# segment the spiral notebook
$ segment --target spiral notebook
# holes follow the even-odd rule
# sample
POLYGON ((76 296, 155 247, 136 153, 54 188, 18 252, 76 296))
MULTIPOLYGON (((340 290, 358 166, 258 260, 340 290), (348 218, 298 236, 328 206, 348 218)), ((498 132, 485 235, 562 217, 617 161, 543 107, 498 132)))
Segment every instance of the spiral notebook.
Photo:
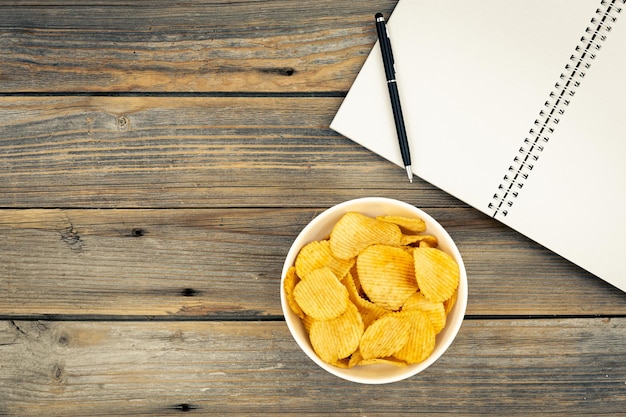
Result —
MULTIPOLYGON (((626 21, 625 0, 400 0, 387 23, 395 58, 398 82, 415 174, 532 239, 626 292, 626 165, 626 21)), ((331 124, 332 129, 398 165, 402 165, 379 47, 375 45, 331 124)))

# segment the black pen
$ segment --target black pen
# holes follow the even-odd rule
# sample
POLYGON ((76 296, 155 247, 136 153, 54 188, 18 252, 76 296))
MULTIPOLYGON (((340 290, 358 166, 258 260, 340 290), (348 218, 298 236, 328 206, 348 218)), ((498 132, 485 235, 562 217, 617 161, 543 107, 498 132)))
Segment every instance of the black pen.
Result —
POLYGON ((375 17, 379 43, 381 48, 382 56, 391 103, 402 159, 410 181, 412 183, 413 174, 411 168, 411 161, 408 140, 404 123, 395 74, 394 60, 389 37, 387 31, 384 18, 382 13, 377 13, 375 17))

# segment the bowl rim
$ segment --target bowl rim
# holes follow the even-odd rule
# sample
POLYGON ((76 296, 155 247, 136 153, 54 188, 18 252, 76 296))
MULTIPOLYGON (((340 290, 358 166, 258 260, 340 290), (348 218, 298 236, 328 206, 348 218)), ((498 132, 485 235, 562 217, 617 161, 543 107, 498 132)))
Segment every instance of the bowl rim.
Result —
POLYGON ((466 270, 460 253, 454 241, 440 223, 423 210, 403 201, 385 197, 363 197, 345 201, 325 209, 310 221, 300 232, 291 245, 282 268, 280 289, 281 305, 286 324, 293 338, 306 355, 321 368, 336 376, 349 381, 365 384, 382 384, 396 382, 413 376, 426 369, 438 360, 453 342, 463 323, 467 305, 468 287, 466 270), (309 341, 300 318, 292 311, 287 302, 284 289, 284 281, 287 271, 294 263, 296 256, 304 245, 312 241, 324 238, 342 215, 353 210, 370 216, 388 214, 411 214, 421 217, 427 224, 427 232, 435 235, 439 239, 440 248, 450 254, 459 265, 460 277, 457 301, 448 316, 455 319, 448 322, 442 332, 438 334, 435 351, 423 362, 402 367, 381 364, 346 369, 331 365, 321 360, 315 353, 309 341), (382 372, 387 372, 388 376, 377 376, 382 372), (389 208, 394 212, 388 213, 389 208))

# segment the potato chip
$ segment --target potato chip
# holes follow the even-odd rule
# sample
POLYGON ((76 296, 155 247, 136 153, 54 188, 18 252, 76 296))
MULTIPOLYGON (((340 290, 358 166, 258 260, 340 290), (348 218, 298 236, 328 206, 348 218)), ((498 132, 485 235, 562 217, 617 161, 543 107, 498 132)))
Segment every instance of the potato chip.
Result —
POLYGON ((288 269, 284 281, 284 289, 287 302, 291 309, 299 318, 304 320, 305 314, 295 300, 293 292, 295 287, 298 283, 300 279, 296 273, 296 269, 293 266, 288 269))
POLYGON ((305 315, 303 319, 302 318, 302 322, 307 333, 310 333, 310 329, 314 321, 316 321, 315 319, 309 316, 305 315))
POLYGON ((444 309, 446 316, 448 315, 456 303, 456 302, 458 298, 458 290, 453 293, 453 294, 448 300, 444 301, 444 309))
POLYGON ((426 313, 432 324, 436 334, 437 334, 445 327, 446 321, 446 315, 443 302, 434 302, 428 299, 422 294, 419 291, 407 299, 402 308, 402 311, 406 311, 419 309, 426 313))
POLYGON ((393 355, 397 359, 403 360, 410 364, 419 363, 426 359, 434 351, 436 339, 435 332, 431 323, 426 314, 420 310, 412 310, 404 312, 396 313, 400 317, 410 323, 409 338, 405 346, 393 355))
POLYGON ((320 241, 314 241, 307 244, 301 249, 295 261, 295 265, 298 276, 305 277, 314 270, 326 266, 330 268, 337 278, 341 280, 354 265, 354 259, 346 260, 341 260, 334 257, 330 249, 330 243, 327 239, 320 241))
POLYGON ((403 246, 417 244, 422 246, 422 243, 426 244, 430 247, 438 247, 438 240, 435 236, 431 235, 424 234, 414 235, 406 235, 406 234, 402 236, 401 243, 403 246))
POLYGON ((345 369, 349 368, 350 358, 344 358, 328 364, 345 369))
POLYGON ((359 350, 357 349, 356 351, 352 353, 349 359, 348 368, 351 368, 358 365, 362 362, 363 358, 359 350))
POLYGON ((328 267, 323 267, 315 270, 310 273, 295 286, 294 291, 294 297, 297 303, 305 314, 317 320, 327 320, 335 318, 343 314, 346 310, 349 301, 347 289, 341 284, 337 278, 328 267))
POLYGON ((379 358, 363 359, 358 362, 358 365, 368 365, 383 364, 387 364, 396 366, 401 367, 405 367, 409 364, 406 362, 393 357, 388 357, 386 358, 379 358))
POLYGON ((421 248, 413 252, 415 272, 415 276, 420 290, 426 298, 436 302, 442 302, 450 298, 456 290, 459 284, 460 277, 460 273, 458 265, 450 255, 436 248, 421 248))
POLYGON ((389 313, 376 321, 365 330, 360 342, 359 349, 364 360, 391 356, 402 348, 407 342, 409 338, 410 323, 392 313, 389 313))
POLYGON ((357 258, 357 271, 362 286, 366 294, 371 301, 385 308, 392 310, 397 310, 403 305, 407 298, 417 291, 418 287, 415 277, 413 258, 401 248, 382 245, 373 245, 364 250, 357 258))
POLYGON ((362 297, 359 293, 354 282, 354 276, 349 272, 344 282, 344 284, 348 290, 349 298, 356 306, 361 316, 366 329, 368 327, 375 321, 390 312, 390 311, 362 297))
POLYGON ((384 216, 377 216, 376 219, 384 221, 398 225, 403 233, 420 233, 426 231, 426 223, 420 218, 414 217, 414 218, 399 216, 386 215, 384 216))
POLYGON ((338 317, 330 320, 317 320, 312 324, 310 332, 310 340, 313 348, 317 355, 324 361, 331 364, 336 363, 341 360, 348 357, 357 350, 364 330, 364 326, 356 306, 349 301, 345 313, 338 317))
POLYGON ((351 212, 344 215, 336 224, 333 228, 330 235, 330 246, 333 254, 336 258, 347 260, 356 256, 364 249, 374 244, 383 244, 393 246, 399 246, 401 242, 402 234, 399 227, 395 224, 374 219, 358 213, 351 212))

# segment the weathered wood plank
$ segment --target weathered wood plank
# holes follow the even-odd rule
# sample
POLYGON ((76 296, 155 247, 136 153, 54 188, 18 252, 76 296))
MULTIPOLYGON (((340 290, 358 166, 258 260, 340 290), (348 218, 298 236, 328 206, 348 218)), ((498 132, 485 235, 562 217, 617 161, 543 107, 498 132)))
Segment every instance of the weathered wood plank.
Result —
POLYGON ((204 92, 208 91, 249 92, 320 92, 347 91, 375 40, 373 16, 378 11, 389 13, 397 1, 390 0, 352 1, 323 0, 309 3, 284 0, 229 1, 198 1, 175 2, 159 0, 147 3, 123 1, 93 2, 66 1, 1 3, 0 8, 0 54, 3 58, 0 73, 3 92, 101 92, 121 91, 144 92, 204 92))
POLYGON ((313 364, 298 348, 283 322, 248 323, 201 322, 157 323, 0 322, 0 412, 4 415, 90 416, 95 415, 171 415, 185 410, 214 415, 340 414, 385 416, 414 414, 495 415, 530 415, 538 413, 561 415, 615 415, 623 413, 626 399, 626 319, 497 320, 466 321, 451 348, 439 361, 422 374, 399 383, 380 386, 355 385, 330 375, 313 364))
MULTIPOLYGON (((177 317, 250 318, 280 315, 279 284, 282 263, 292 242, 300 231, 321 209, 303 208, 296 209, 65 210, 43 209, 18 210, 0 209, 0 315, 29 316, 54 315, 166 316, 177 317)), ((623 293, 488 217, 468 208, 438 208, 427 210, 443 224, 457 241, 468 270, 470 297, 467 314, 472 315, 610 315, 626 314, 626 298, 623 293)))
POLYGON ((422 181, 408 182, 403 170, 333 132, 328 127, 341 101, 337 98, 237 98, 95 97, 76 96, 72 97, 0 97, 0 207, 227 207, 279 207, 326 206, 354 197, 377 195, 408 199, 420 198, 420 206, 462 206, 460 202, 422 181))

